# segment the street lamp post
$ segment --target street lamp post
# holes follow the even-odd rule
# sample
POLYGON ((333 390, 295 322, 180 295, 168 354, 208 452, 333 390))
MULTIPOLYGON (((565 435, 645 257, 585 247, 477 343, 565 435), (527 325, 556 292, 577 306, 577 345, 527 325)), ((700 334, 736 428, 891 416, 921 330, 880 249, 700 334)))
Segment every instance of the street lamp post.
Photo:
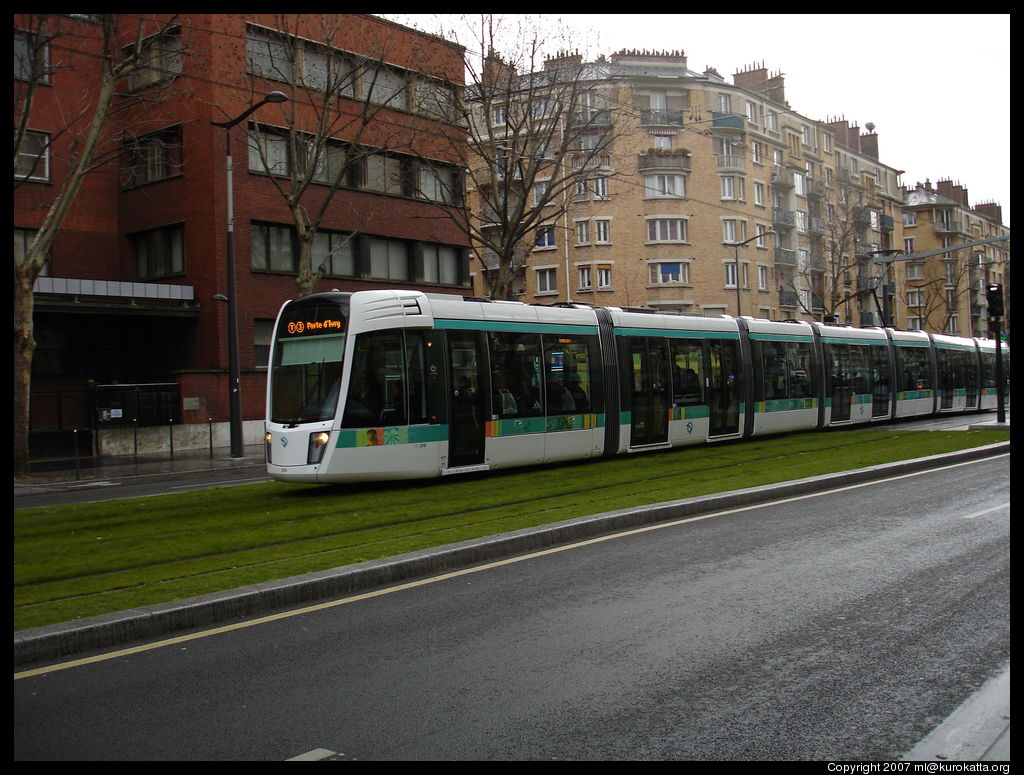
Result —
POLYGON ((758 234, 741 242, 723 243, 725 245, 730 245, 734 247, 735 265, 735 281, 736 287, 737 309, 736 317, 740 317, 741 313, 741 307, 740 282, 741 278, 740 265, 738 253, 738 248, 753 241, 764 237, 770 234, 776 234, 772 229, 758 234))
POLYGON ((238 343, 235 263, 234 259, 233 164, 231 148, 231 128, 240 123, 264 104, 285 102, 288 98, 281 91, 273 91, 234 119, 224 122, 210 122, 215 126, 225 128, 226 146, 227 200, 227 234, 226 251, 228 295, 229 402, 230 412, 230 442, 232 458, 242 458, 244 454, 240 385, 239 347, 238 343))

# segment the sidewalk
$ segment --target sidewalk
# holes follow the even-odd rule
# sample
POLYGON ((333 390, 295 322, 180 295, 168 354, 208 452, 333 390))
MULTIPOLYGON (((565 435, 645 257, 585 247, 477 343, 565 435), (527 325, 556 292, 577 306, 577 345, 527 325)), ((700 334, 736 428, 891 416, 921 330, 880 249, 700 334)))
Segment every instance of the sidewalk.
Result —
POLYGON ((166 453, 132 456, 113 456, 32 463, 28 477, 14 482, 15 494, 51 485, 72 484, 76 482, 174 475, 207 471, 265 469, 265 450, 262 444, 244 446, 242 458, 231 458, 229 447, 222 447, 211 450, 192 450, 176 452, 173 457, 166 453))

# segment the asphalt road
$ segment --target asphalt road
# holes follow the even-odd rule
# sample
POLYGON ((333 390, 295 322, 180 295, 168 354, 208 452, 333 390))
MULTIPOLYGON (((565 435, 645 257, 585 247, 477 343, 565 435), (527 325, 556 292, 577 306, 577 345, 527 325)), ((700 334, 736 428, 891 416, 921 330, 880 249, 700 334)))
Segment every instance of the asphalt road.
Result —
POLYGON ((970 463, 631 532, 463 571, 159 647, 18 678, 14 683, 15 760, 281 760, 297 757, 340 760, 561 760, 853 760, 894 759, 906 752, 1009 661, 1009 456, 970 463))

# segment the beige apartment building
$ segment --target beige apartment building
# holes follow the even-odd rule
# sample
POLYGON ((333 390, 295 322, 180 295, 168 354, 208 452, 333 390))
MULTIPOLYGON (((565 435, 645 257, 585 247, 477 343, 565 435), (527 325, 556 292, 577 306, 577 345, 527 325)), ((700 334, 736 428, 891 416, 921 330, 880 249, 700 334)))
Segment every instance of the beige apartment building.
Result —
MULTIPOLYGON (((898 262, 904 310, 900 316, 902 327, 967 336, 989 336, 989 322, 985 290, 987 282, 1001 283, 1008 297, 1010 244, 1008 240, 976 245, 940 254, 942 249, 1011 235, 1009 229, 1002 224, 1001 208, 995 203, 981 203, 971 208, 967 189, 949 180, 938 180, 934 187, 928 180, 904 191, 903 212, 903 249, 907 255, 935 253, 920 260, 898 262)), ((1008 313, 1010 305, 1007 296, 1003 302, 1008 313)), ((1004 323, 1004 331, 1009 329, 1008 318, 1004 323)))
MULTIPOLYGON (((614 133, 602 154, 579 154, 586 161, 576 169, 572 153, 551 161, 552 179, 570 169, 578 175, 527 252, 515 293, 520 300, 541 303, 570 302, 640 307, 700 315, 739 314, 775 319, 835 320, 855 325, 880 324, 897 293, 886 263, 877 260, 903 244, 899 171, 878 160, 878 136, 840 120, 821 122, 794 111, 785 100, 783 77, 757 65, 735 74, 730 83, 714 70, 691 71, 683 53, 622 52, 593 63, 592 106, 604 119, 588 122, 596 143, 614 133)), ((590 144, 586 131, 577 138, 582 152, 590 144)), ((474 288, 482 295, 486 292, 478 272, 474 288)))

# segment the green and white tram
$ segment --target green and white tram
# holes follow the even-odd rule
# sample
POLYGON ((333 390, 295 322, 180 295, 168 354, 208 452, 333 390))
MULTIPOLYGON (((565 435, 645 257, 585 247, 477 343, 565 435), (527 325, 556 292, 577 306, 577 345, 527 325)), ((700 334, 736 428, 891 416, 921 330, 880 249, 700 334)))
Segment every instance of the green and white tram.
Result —
POLYGON ((334 482, 422 478, 631 453, 761 435, 886 420, 945 411, 977 411, 995 407, 994 342, 879 329, 856 329, 805 323, 685 316, 582 306, 549 307, 398 290, 317 293, 282 306, 275 328, 267 390, 266 449, 268 474, 285 481, 334 482))

